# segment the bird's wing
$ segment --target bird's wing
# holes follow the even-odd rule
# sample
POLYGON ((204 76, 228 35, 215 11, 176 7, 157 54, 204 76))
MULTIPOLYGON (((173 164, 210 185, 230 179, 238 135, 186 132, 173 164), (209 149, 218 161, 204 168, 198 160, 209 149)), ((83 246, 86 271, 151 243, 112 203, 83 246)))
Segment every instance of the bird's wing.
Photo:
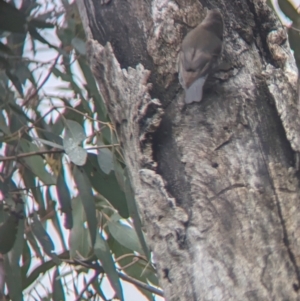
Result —
POLYGON ((191 72, 196 72, 198 76, 199 77, 207 74, 211 65, 214 60, 214 58, 211 54, 198 49, 192 48, 190 50, 185 52, 184 55, 184 66, 186 71, 191 72))

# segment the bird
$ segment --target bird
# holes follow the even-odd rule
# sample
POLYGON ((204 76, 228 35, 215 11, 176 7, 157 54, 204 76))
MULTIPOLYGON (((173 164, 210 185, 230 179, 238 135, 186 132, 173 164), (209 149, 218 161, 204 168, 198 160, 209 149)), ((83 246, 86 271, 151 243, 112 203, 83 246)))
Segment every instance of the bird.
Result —
POLYGON ((222 51, 223 37, 223 19, 221 14, 216 8, 208 11, 204 20, 195 28, 188 33, 183 40, 180 51, 178 55, 178 73, 179 81, 185 92, 185 101, 188 105, 193 102, 199 102, 202 100, 204 84, 208 76, 215 68, 219 57, 222 51))

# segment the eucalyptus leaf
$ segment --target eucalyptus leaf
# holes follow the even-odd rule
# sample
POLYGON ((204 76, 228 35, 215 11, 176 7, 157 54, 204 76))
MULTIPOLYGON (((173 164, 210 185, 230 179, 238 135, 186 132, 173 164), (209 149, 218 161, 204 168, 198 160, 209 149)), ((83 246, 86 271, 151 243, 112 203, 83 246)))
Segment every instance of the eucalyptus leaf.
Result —
MULTIPOLYGON (((52 124, 48 124, 42 119, 39 123, 40 129, 37 129, 37 133, 40 139, 44 139, 44 141, 55 143, 55 147, 57 147, 57 145, 59 145, 58 149, 63 149, 63 139, 57 134, 55 132, 52 124)), ((62 124, 62 130, 64 125, 62 124)))
POLYGON ((43 196, 39 187, 37 187, 35 181, 36 177, 29 169, 25 169, 23 174, 22 177, 24 182, 27 189, 30 189, 34 197, 35 202, 39 205, 39 210, 45 210, 45 206, 43 196))
POLYGON ((18 263, 12 261, 10 256, 9 255, 11 254, 6 254, 4 258, 5 277, 6 283, 11 300, 18 301, 23 301, 22 282, 21 268, 20 267, 18 263))
POLYGON ((20 259, 22 252, 23 248, 24 236, 24 230, 25 228, 23 220, 20 220, 18 226, 18 231, 17 235, 16 240, 11 251, 4 256, 5 277, 6 283, 11 300, 21 301, 23 300, 22 285, 22 277, 20 265, 20 259))
POLYGON ((23 289, 25 289, 30 285, 42 274, 44 274, 55 266, 55 265, 54 261, 50 260, 48 261, 47 261, 33 269, 26 279, 23 281, 22 286, 23 284, 23 289))
POLYGON ((84 130, 80 124, 75 121, 71 120, 66 120, 65 123, 65 139, 64 143, 69 142, 66 140, 70 140, 69 144, 77 144, 77 145, 83 141, 86 137, 84 130))
POLYGON ((99 280, 96 278, 92 283, 92 285, 95 290, 100 297, 105 301, 109 301, 104 294, 104 293, 101 288, 101 284, 99 280))
MULTIPOLYGON (((134 264, 132 264, 133 259, 135 255, 131 250, 127 248, 122 245, 111 236, 108 241, 109 246, 115 257, 116 258, 120 258, 117 263, 122 267, 127 266, 126 270, 126 274, 146 284, 150 282, 154 284, 155 286, 159 286, 157 278, 155 271, 152 266, 145 261, 141 259, 134 264), (130 254, 133 256, 128 256, 130 254)), ((148 291, 141 288, 137 286, 136 288, 144 295, 150 300, 153 301, 153 295, 148 291)))
MULTIPOLYGON (((54 176, 48 173, 45 169, 45 165, 44 161, 41 156, 37 155, 32 155, 34 156, 29 156, 21 159, 25 164, 35 175, 39 177, 39 179, 47 185, 52 185, 56 184, 56 180, 54 176)), ((39 150, 37 146, 30 142, 24 139, 20 139, 19 143, 21 148, 24 153, 36 152, 39 150)))
POLYGON ((103 172, 99 166, 97 159, 97 155, 89 153, 87 161, 85 165, 84 164, 84 169, 94 189, 106 198, 118 211, 123 218, 127 218, 129 216, 125 193, 122 190, 119 185, 114 172, 112 172, 108 175, 103 172))
POLYGON ((110 172, 114 170, 113 155, 110 149, 106 148, 102 148, 98 150, 97 160, 100 167, 105 174, 109 174, 110 172))
POLYGON ((70 232, 69 238, 70 258, 72 259, 80 257, 87 258, 91 250, 91 243, 90 236, 87 229, 83 227, 86 220, 86 214, 85 214, 82 202, 79 195, 72 200, 72 206, 73 226, 70 232))
POLYGON ((67 248, 64 237, 64 232, 62 230, 60 219, 58 216, 58 212, 57 210, 53 210, 54 212, 52 217, 51 218, 53 225, 58 235, 59 239, 64 251, 68 249, 67 248))
POLYGON ((86 60, 81 57, 78 60, 79 65, 84 76, 87 84, 87 89, 91 95, 93 97, 96 109, 97 112, 100 120, 106 122, 107 120, 107 110, 105 106, 104 102, 99 92, 95 79, 91 70, 86 61, 86 60))
POLYGON ((25 85, 26 81, 26 80, 31 78, 31 73, 28 67, 24 62, 19 62, 21 63, 17 63, 15 67, 16 68, 15 73, 15 74, 18 78, 22 84, 23 85, 25 85))
POLYGON ((52 69, 54 70, 52 71, 54 75, 58 78, 60 78, 64 81, 70 82, 69 81, 71 80, 71 76, 68 74, 64 73, 57 68, 56 67, 52 69))
POLYGON ((77 165, 81 166, 85 164, 87 156, 87 152, 80 146, 79 145, 86 137, 85 133, 81 125, 78 123, 72 120, 66 120, 65 123, 66 127, 65 128, 65 133, 63 141, 63 144, 65 151, 69 157, 71 161, 77 165))
POLYGON ((65 181, 64 169, 62 168, 61 167, 60 173, 57 178, 57 182, 56 189, 58 197, 59 202, 61 207, 61 211, 65 214, 65 221, 64 225, 66 229, 71 229, 73 225, 72 209, 71 202, 71 198, 70 193, 65 181))
POLYGON ((18 224, 19 220, 18 219, 14 214, 10 214, 6 220, 0 224, 0 253, 5 254, 9 252, 12 249, 16 239, 17 235, 18 228, 18 224))
POLYGON ((84 41, 81 39, 77 37, 74 37, 71 42, 71 43, 76 50, 77 50, 79 54, 84 55, 86 54, 86 45, 85 41, 84 41))
POLYGON ((54 246, 53 242, 40 221, 37 217, 36 213, 34 213, 33 217, 33 221, 31 224, 31 228, 35 236, 41 245, 44 251, 49 257, 53 259, 53 260, 56 264, 60 264, 60 260, 58 256, 54 253, 54 246))
POLYGON ((23 281, 25 279, 28 271, 30 267, 31 263, 33 257, 32 256, 31 250, 29 244, 27 240, 24 240, 22 256, 22 265, 21 269, 22 277, 23 281))
POLYGON ((40 259, 41 260, 43 259, 43 255, 40 247, 37 241, 37 240, 33 234, 32 231, 30 231, 26 233, 26 238, 34 252, 34 255, 35 257, 40 259))
POLYGON ((5 119, 3 115, 3 111, 1 109, 0 112, 0 129, 5 135, 9 135, 10 133, 9 127, 7 125, 5 119))
POLYGON ((121 216, 116 213, 114 213, 114 214, 110 219, 108 226, 109 231, 116 240, 122 245, 133 251, 135 251, 141 254, 144 254, 144 252, 139 241, 139 239, 134 229, 125 224, 124 225, 121 221, 120 223, 121 216))
POLYGON ((60 277, 59 269, 56 266, 55 272, 53 276, 52 283, 52 292, 53 301, 65 301, 65 296, 63 288, 60 277))
POLYGON ((124 172, 124 177, 125 181, 124 183, 125 187, 125 191, 127 203, 129 209, 130 215, 133 220, 134 226, 140 242, 144 251, 144 253, 149 261, 150 259, 150 251, 146 243, 143 231, 142 230, 142 224, 139 215, 137 206, 135 200, 134 195, 129 178, 127 170, 125 167, 124 172))
POLYGON ((64 149, 64 147, 63 146, 58 144, 54 142, 48 141, 44 139, 40 138, 34 138, 34 140, 38 141, 46 145, 53 147, 53 148, 64 149))
POLYGON ((107 274, 107 276, 118 297, 120 300, 124 300, 123 298, 123 294, 121 285, 119 277, 111 254, 110 251, 109 247, 107 243, 100 234, 98 234, 96 240, 95 247, 94 245, 94 250, 95 254, 99 260, 100 260, 104 270, 107 274))
POLYGON ((94 198, 91 185, 83 169, 77 168, 79 167, 74 166, 73 174, 75 182, 76 182, 79 194, 80 199, 82 203, 85 213, 91 239, 92 246, 94 245, 96 237, 97 227, 96 210, 94 198))

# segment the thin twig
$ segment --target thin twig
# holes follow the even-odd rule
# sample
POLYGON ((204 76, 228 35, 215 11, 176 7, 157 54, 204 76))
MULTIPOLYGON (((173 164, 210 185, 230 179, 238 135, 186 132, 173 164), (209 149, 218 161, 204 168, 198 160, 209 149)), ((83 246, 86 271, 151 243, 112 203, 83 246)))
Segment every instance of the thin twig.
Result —
POLYGON ((37 96, 39 91, 45 84, 48 80, 52 73, 54 68, 56 65, 61 55, 59 54, 54 61, 54 62, 51 67, 47 75, 39 86, 32 95, 31 94, 22 105, 22 106, 26 106, 30 101, 32 99, 36 96, 37 96))
POLYGON ((99 271, 95 271, 95 275, 88 281, 82 290, 76 298, 75 301, 77 301, 81 300, 81 298, 85 291, 88 289, 89 285, 91 285, 99 275, 100 273, 99 271))
POLYGON ((120 146, 119 144, 111 144, 109 145, 105 145, 95 146, 85 149, 86 150, 92 150, 105 148, 109 147, 113 147, 120 146))
POLYGON ((293 26, 290 27, 290 28, 298 32, 300 32, 300 29, 297 28, 293 26))
POLYGON ((6 142, 9 142, 14 140, 16 136, 17 138, 21 137, 25 132, 27 132, 34 128, 34 125, 41 121, 43 119, 56 108, 51 108, 51 109, 38 119, 33 122, 31 126, 29 126, 26 124, 24 125, 19 129, 11 134, 6 138, 6 142))
POLYGON ((124 280, 137 286, 153 293, 162 297, 164 296, 163 291, 159 289, 149 285, 145 283, 134 278, 119 272, 118 273, 119 277, 124 280))
POLYGON ((89 114, 85 113, 84 113, 72 107, 64 106, 55 106, 55 109, 65 109, 73 111, 87 118, 92 121, 102 124, 103 124, 109 127, 109 128, 113 127, 111 123, 107 122, 104 122, 93 118, 87 115, 89 114))
POLYGON ((131 262, 126 265, 122 266, 121 265, 119 269, 122 270, 127 270, 125 269, 137 263, 139 260, 138 258, 133 258, 131 262))
POLYGON ((139 259, 137 260, 142 260, 147 262, 148 264, 148 260, 144 257, 140 255, 132 253, 128 253, 128 254, 121 255, 121 256, 115 259, 115 262, 117 262, 128 257, 133 257, 139 259))
MULTIPOLYGON (((15 161, 19 159, 32 156, 48 154, 57 153, 63 153, 64 151, 64 149, 52 149, 50 150, 46 150, 30 152, 7 157, 0 157, 0 162, 10 161, 11 160, 15 160, 15 161)), ((97 149, 106 148, 112 147, 119 146, 119 144, 112 144, 110 145, 104 145, 87 148, 85 149, 86 151, 91 150, 97 149)))
POLYGON ((27 157, 38 155, 50 154, 55 153, 61 153, 65 151, 63 149, 57 150, 58 149, 53 150, 53 149, 51 150, 36 151, 32 152, 26 153, 15 155, 16 156, 3 157, 1 158, 0 156, 0 162, 9 161, 9 160, 13 160, 17 161, 17 160, 22 158, 27 157))

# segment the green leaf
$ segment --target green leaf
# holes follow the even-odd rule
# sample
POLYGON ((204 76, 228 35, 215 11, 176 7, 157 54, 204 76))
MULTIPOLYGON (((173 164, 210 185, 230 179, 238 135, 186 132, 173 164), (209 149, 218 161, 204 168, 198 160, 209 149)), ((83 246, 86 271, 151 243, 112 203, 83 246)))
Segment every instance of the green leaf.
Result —
MULTIPOLYGON (((105 174, 109 174, 110 172, 114 170, 113 157, 113 155, 111 151, 107 148, 103 148, 98 150, 97 160, 100 167, 105 174)), ((99 144, 102 145, 104 144, 99 144)))
POLYGON ((109 301, 105 296, 101 288, 101 284, 97 278, 92 282, 92 285, 95 290, 100 297, 105 301, 109 301))
POLYGON ((41 138, 34 138, 34 140, 38 141, 44 144, 45 145, 51 146, 51 147, 60 149, 64 149, 64 147, 63 146, 58 144, 54 142, 49 141, 41 138))
POLYGON ((26 124, 27 119, 24 113, 20 108, 20 107, 14 104, 13 106, 10 102, 9 104, 9 108, 10 108, 12 112, 11 111, 10 117, 11 117, 9 126, 10 128, 11 133, 17 132, 19 130, 26 124))
POLYGON ((26 31, 26 15, 22 12, 17 9, 12 5, 11 4, 1 0, 0 5, 0 29, 3 31, 8 31, 18 33, 25 33, 26 31))
POLYGON ((112 235, 120 244, 133 251, 135 251, 141 254, 145 254, 142 248, 137 235, 134 229, 120 222, 121 217, 119 214, 115 213, 111 217, 108 226, 109 231, 112 235))
POLYGON ((65 221, 64 225, 66 229, 71 229, 73 225, 72 210, 70 193, 65 181, 64 169, 62 167, 59 176, 58 174, 57 181, 56 189, 57 193, 59 202, 61 207, 61 211, 65 214, 65 221))
POLYGON ((84 55, 86 54, 86 45, 85 41, 84 41, 81 39, 77 37, 74 37, 71 42, 71 43, 75 49, 76 49, 79 54, 84 55))
POLYGON ((28 29, 30 36, 35 39, 42 43, 46 44, 47 45, 51 48, 53 48, 59 52, 61 52, 61 50, 62 49, 58 48, 49 42, 43 37, 42 37, 36 29, 37 28, 35 28, 31 26, 29 26, 28 29))
POLYGON ((116 157, 116 156, 113 157, 114 169, 115 173, 118 183, 123 191, 126 191, 125 177, 124 172, 125 172, 123 166, 122 168, 121 164, 116 157))
POLYGON ((65 128, 65 133, 63 141, 63 144, 65 151, 69 157, 71 161, 77 165, 81 166, 85 164, 87 156, 87 152, 80 146, 79 145, 85 138, 86 140, 86 136, 82 127, 80 124, 72 120, 66 120, 65 123, 66 127, 65 128))
POLYGON ((14 54, 10 47, 9 47, 5 44, 1 42, 0 43, 0 52, 2 52, 6 54, 6 55, 13 56, 14 54))
POLYGON ((28 277, 24 280, 22 288, 24 290, 34 282, 40 275, 40 274, 44 274, 55 266, 55 265, 54 261, 50 260, 38 266, 30 273, 28 277))
POLYGON ((23 301, 22 284, 22 279, 20 266, 16 263, 11 261, 11 259, 8 254, 4 256, 5 276, 6 284, 8 288, 9 295, 11 300, 16 301, 23 301))
POLYGON ((126 201, 126 197, 124 193, 120 188, 114 172, 112 172, 108 175, 103 172, 100 168, 97 161, 97 155, 89 153, 88 158, 84 168, 88 177, 89 177, 91 183, 94 189, 102 195, 117 209, 119 213, 123 218, 127 218, 129 216, 128 209, 126 201))
MULTIPOLYGON (((66 109, 65 113, 63 115, 59 115, 55 123, 52 127, 52 131, 57 135, 60 135, 62 131, 65 127, 65 119, 75 121, 80 124, 83 124, 84 119, 83 115, 73 111, 72 109, 67 109, 69 108, 73 108, 73 107, 69 105, 69 104, 66 100, 62 98, 61 100, 63 101, 66 109)), ((74 108, 80 112, 84 112, 84 110, 82 105, 81 103, 74 108)))
POLYGON ((57 78, 61 78, 64 81, 70 82, 72 79, 72 77, 68 74, 64 73, 58 69, 59 68, 54 67, 52 73, 53 71, 53 73, 57 78))
POLYGON ((40 14, 39 13, 38 18, 31 19, 29 22, 30 25, 35 27, 43 29, 50 28, 54 28, 55 26, 54 24, 47 22, 46 23, 46 19, 47 15, 50 19, 51 14, 50 16, 49 12, 44 14, 40 14))
POLYGON ((70 232, 69 238, 70 258, 72 259, 80 257, 87 258, 91 250, 91 245, 90 234, 89 236, 88 231, 84 226, 84 222, 86 221, 86 217, 82 203, 82 202, 79 196, 72 200, 72 204, 73 212, 72 210, 73 220, 73 227, 70 232))
MULTIPOLYGON (((40 128, 36 128, 36 130, 40 138, 50 142, 55 143, 55 145, 59 145, 59 148, 62 148, 63 142, 62 138, 57 134, 53 131, 53 126, 50 125, 45 122, 44 119, 41 119, 41 121, 36 125, 40 128)), ((43 118, 44 117, 40 116, 39 112, 35 113, 37 114, 39 118, 43 118)), ((61 130, 62 130, 64 125, 62 123, 62 127, 61 130)), ((61 133, 60 131, 59 135, 61 133)))
POLYGON ((94 245, 94 250, 95 254, 99 260, 100 260, 104 270, 107 274, 107 276, 119 299, 123 300, 123 294, 121 285, 119 277, 113 260, 110 251, 109 247, 107 243, 102 237, 99 233, 96 239, 95 247, 94 245))
MULTIPOLYGON (((149 281, 156 286, 159 286, 157 278, 155 271, 150 264, 142 260, 138 260, 135 264, 131 265, 134 257, 134 253, 129 249, 122 245, 111 236, 109 237, 108 244, 116 259, 122 257, 118 262, 121 267, 129 265, 126 269, 126 274, 146 284, 148 284, 149 281), (128 256, 123 256, 132 254, 132 257, 128 256)), ((141 288, 137 286, 136 288, 144 295, 150 300, 153 300, 153 295, 148 291, 141 288)))
POLYGON ((60 277, 59 270, 57 267, 53 276, 52 283, 52 287, 53 295, 52 293, 53 301, 65 301, 65 296, 63 288, 60 277))
POLYGON ((48 233, 47 233, 39 219, 38 220, 37 216, 35 212, 32 218, 33 222, 31 223, 31 227, 32 231, 37 239, 41 245, 45 253, 46 254, 51 258, 52 258, 55 263, 58 264, 61 262, 58 256, 54 253, 53 254, 54 249, 54 245, 48 233))
MULTIPOLYGON (((27 168, 29 168, 35 175, 39 177, 39 179, 47 185, 54 185, 56 184, 56 180, 54 176, 48 173, 45 169, 45 165, 43 160, 41 156, 37 155, 33 155, 35 156, 31 156, 24 158, 21 159, 25 164, 27 168)), ((21 148, 24 153, 35 152, 39 150, 37 146, 28 141, 24 139, 20 139, 19 143, 21 148)))
POLYGON ((5 119, 3 115, 3 111, 1 109, 0 112, 0 129, 5 135, 9 135, 10 133, 9 127, 7 125, 5 119))
POLYGON ((21 62, 16 64, 14 73, 18 78, 22 85, 25 85, 27 79, 30 79, 32 74, 25 62, 21 62))
MULTIPOLYGON (((15 87, 16 89, 22 97, 24 97, 22 84, 21 83, 19 79, 16 75, 17 74, 12 73, 12 71, 8 69, 7 68, 6 73, 7 77, 9 78, 15 87)), ((1 61, 1 57, 0 59, 1 61)))
POLYGON ((75 181, 77 185, 79 196, 82 202, 86 216, 88 226, 90 234, 92 246, 94 245, 96 239, 97 227, 97 223, 95 203, 91 185, 83 169, 79 169, 78 167, 74 166, 73 175, 75 181))
POLYGON ((22 283, 26 277, 26 276, 31 264, 32 255, 31 250, 29 246, 29 244, 27 240, 24 240, 22 256, 22 265, 21 269, 22 277, 22 283))
POLYGON ((0 224, 0 253, 5 254, 9 252, 12 249, 16 239, 18 229, 18 225, 19 219, 14 214, 10 214, 6 220, 0 224))
POLYGON ((33 234, 32 231, 30 231, 26 233, 26 238, 30 245, 34 251, 34 256, 40 259, 41 260, 43 260, 43 256, 44 257, 40 248, 39 244, 38 244, 36 239, 33 234))
POLYGON ((144 251, 144 253, 148 259, 149 261, 151 257, 151 255, 149 249, 146 243, 142 229, 142 224, 139 215, 133 192, 129 178, 127 170, 125 167, 124 172, 125 181, 124 183, 125 187, 125 191, 127 203, 129 209, 130 215, 133 220, 134 226, 140 242, 144 251))
POLYGON ((24 236, 24 221, 20 219, 19 223, 17 237, 14 245, 11 251, 4 256, 4 262, 6 282, 11 300, 16 301, 23 301, 22 286, 22 277, 20 265, 20 259, 22 252, 23 248, 24 236))
POLYGON ((24 182, 27 189, 31 189, 31 191, 34 197, 35 202, 39 205, 39 210, 45 211, 45 206, 43 196, 39 187, 36 187, 35 179, 36 179, 35 175, 28 169, 24 169, 24 172, 22 176, 24 182))
POLYGON ((95 105, 96 111, 98 114, 98 119, 105 122, 107 121, 107 110, 98 89, 95 79, 91 70, 85 59, 81 56, 78 60, 81 69, 86 81, 87 85, 87 89, 90 93, 93 98, 95 105))
POLYGON ((58 211, 56 210, 54 210, 53 216, 51 218, 52 224, 53 222, 53 227, 54 227, 59 237, 59 239, 63 248, 64 251, 68 249, 67 248, 64 237, 65 236, 63 232, 61 227, 60 218, 58 216, 58 211))

